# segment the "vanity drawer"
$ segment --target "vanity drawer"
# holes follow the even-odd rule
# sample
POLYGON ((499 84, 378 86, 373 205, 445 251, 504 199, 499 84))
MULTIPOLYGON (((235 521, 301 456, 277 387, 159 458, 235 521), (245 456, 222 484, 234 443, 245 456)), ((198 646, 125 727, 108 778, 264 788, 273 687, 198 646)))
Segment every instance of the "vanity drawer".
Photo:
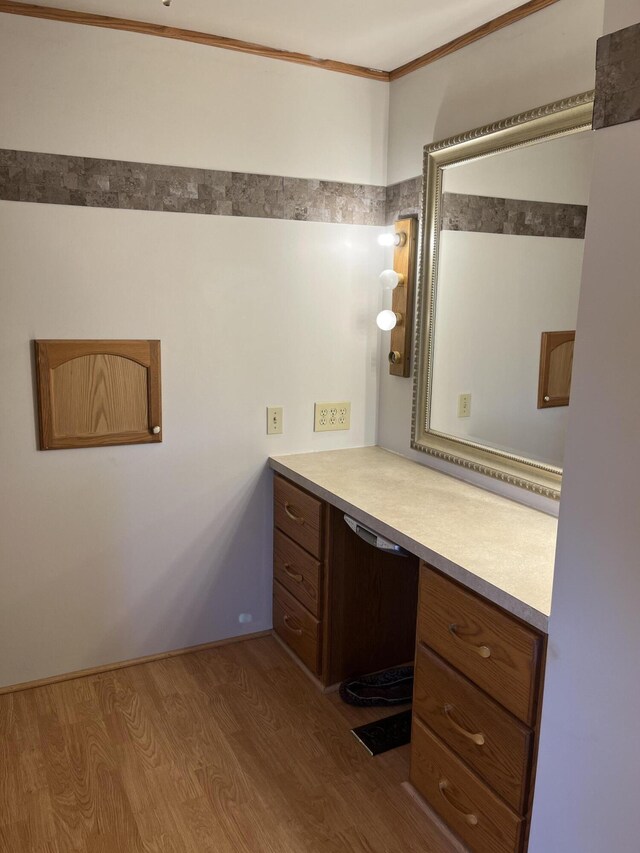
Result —
POLYGON ((320 616, 320 607, 319 592, 321 576, 321 564, 309 554, 276 528, 274 532, 274 578, 280 582, 286 589, 316 617, 320 616))
POLYGON ((526 812, 532 747, 532 732, 490 699, 485 694, 424 646, 418 645, 417 649, 413 709, 440 738, 460 756, 510 805, 521 814, 526 812))
POLYGON ((412 729, 411 783, 425 798, 429 804, 475 853, 517 853, 520 849, 524 822, 485 785, 414 715, 412 729))
POLYGON ((524 722, 533 726, 537 708, 539 672, 543 638, 502 611, 423 564, 421 569, 418 632, 419 641, 429 646, 524 722))
POLYGON ((278 581, 274 581, 273 612, 273 621, 274 629, 281 638, 298 656, 307 667, 315 674, 320 674, 320 624, 278 581))
POLYGON ((274 479, 274 520, 275 526, 285 533, 292 539, 317 558, 321 559, 322 539, 321 534, 322 528, 323 503, 319 500, 288 481, 276 475, 274 479))

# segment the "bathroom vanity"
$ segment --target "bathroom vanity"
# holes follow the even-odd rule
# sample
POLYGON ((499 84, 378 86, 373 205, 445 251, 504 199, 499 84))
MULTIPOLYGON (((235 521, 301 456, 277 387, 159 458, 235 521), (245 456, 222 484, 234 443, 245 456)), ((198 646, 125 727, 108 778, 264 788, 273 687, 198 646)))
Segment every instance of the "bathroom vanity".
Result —
POLYGON ((556 519, 375 447, 275 457, 269 460, 274 472, 274 630, 324 690, 347 677, 415 660, 415 676, 410 782, 434 812, 476 853, 519 853, 525 849, 533 789, 557 524, 556 519), (407 557, 367 547, 345 523, 344 514, 407 551, 407 557))

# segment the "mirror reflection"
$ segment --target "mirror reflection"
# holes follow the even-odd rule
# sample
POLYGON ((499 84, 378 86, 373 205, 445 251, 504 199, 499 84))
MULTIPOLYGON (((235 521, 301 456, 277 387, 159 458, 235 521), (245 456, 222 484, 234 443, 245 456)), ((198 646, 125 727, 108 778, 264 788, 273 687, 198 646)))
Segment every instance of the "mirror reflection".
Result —
POLYGON ((591 172, 593 92, 586 92, 425 147, 423 229, 421 245, 412 438, 411 447, 477 472, 555 499, 559 498, 591 172))
MULTIPOLYGON (((443 168, 437 294, 435 305, 430 425, 432 430, 561 468, 567 417, 567 405, 538 407, 542 333, 575 330, 591 169, 593 137, 589 130, 443 168)), ((570 379, 571 351, 564 365, 570 379)))

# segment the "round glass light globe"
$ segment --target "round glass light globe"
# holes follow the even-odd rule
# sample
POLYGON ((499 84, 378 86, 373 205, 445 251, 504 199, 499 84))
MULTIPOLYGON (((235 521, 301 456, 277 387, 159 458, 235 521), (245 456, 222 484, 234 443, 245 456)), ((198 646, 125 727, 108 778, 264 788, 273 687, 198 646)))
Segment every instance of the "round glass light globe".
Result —
POLYGON ((397 287, 401 280, 401 275, 391 269, 386 269, 379 276, 381 282, 384 290, 392 290, 397 287))
POLYGON ((391 331, 397 324, 397 319, 396 314, 394 311, 386 309, 379 313, 376 318, 376 323, 379 328, 384 331, 391 331))
POLYGON ((397 239, 396 234, 392 233, 383 233, 378 236, 377 240, 379 245, 388 247, 397 245, 397 239))

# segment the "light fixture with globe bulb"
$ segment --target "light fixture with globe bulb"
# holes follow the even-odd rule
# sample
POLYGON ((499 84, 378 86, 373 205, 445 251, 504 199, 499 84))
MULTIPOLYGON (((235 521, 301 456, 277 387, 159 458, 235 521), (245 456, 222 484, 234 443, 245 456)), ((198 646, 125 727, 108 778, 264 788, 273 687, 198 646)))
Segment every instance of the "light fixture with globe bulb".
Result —
POLYGON ((383 331, 390 331, 402 322, 402 315, 389 309, 380 311, 376 318, 376 323, 379 329, 383 331))
POLYGON ((400 247, 405 245, 407 240, 407 233, 402 231, 398 231, 394 233, 386 232, 378 236, 377 240, 379 245, 387 247, 400 247))
POLYGON ((391 375, 407 377, 410 375, 410 361, 409 354, 411 346, 413 301, 416 253, 417 219, 412 217, 395 222, 393 233, 383 233, 378 236, 378 243, 383 246, 394 248, 393 257, 393 268, 385 269, 380 273, 379 278, 383 292, 391 291, 391 308, 386 308, 377 314, 376 323, 381 332, 390 332, 388 360, 391 375))
POLYGON ((404 283, 404 276, 392 269, 386 269, 380 274, 379 278, 383 286, 383 291, 392 290, 404 283))

